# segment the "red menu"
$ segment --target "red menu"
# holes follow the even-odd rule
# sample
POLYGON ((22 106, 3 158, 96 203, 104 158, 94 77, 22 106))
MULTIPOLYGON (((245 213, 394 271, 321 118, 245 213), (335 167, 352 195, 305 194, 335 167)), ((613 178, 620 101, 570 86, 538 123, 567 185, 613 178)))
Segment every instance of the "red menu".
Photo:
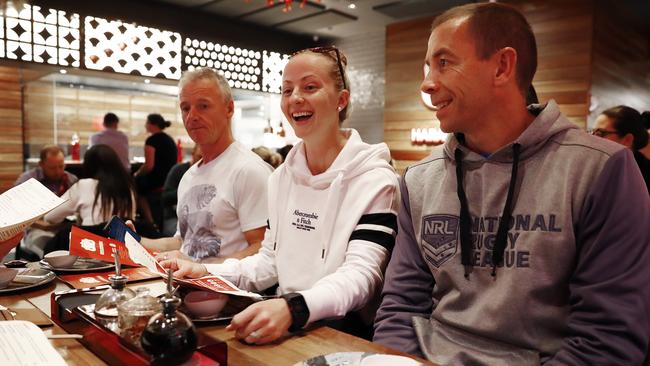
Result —
POLYGON ((120 260, 121 264, 133 266, 140 266, 129 257, 127 247, 121 242, 94 234, 72 225, 71 231, 69 253, 82 257, 100 260, 111 263, 114 263, 114 254, 119 248, 120 254, 120 260))
MULTIPOLYGON (((59 278, 74 288, 78 289, 97 286, 110 283, 108 277, 112 276, 115 272, 109 272, 93 273, 70 274, 66 275, 58 275, 59 278)), ((128 281, 129 283, 141 281, 160 277, 158 273, 153 273, 143 267, 136 268, 130 268, 122 269, 121 273, 128 277, 128 281)))
MULTIPOLYGON (((151 252, 145 248, 133 238, 127 235, 126 244, 94 234, 73 226, 71 231, 70 246, 70 253, 74 255, 78 255, 82 257, 97 259, 109 262, 113 262, 114 251, 120 249, 120 259, 122 264, 137 266, 141 263, 147 268, 150 273, 159 273, 163 278, 167 277, 165 271, 160 265, 151 252)), ((210 275, 196 279, 176 279, 177 282, 212 291, 235 295, 255 298, 260 297, 260 295, 239 289, 235 285, 219 275, 210 275)), ((86 274, 85 281, 101 280, 97 278, 92 279, 86 274)))

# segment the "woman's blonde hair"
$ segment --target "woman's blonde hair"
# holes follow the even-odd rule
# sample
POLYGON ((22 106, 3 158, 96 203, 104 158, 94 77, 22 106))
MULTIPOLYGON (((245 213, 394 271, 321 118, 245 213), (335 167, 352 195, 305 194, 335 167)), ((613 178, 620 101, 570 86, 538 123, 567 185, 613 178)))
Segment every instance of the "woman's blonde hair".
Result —
MULTIPOLYGON (((350 85, 346 70, 347 64, 347 59, 343 52, 334 46, 329 46, 325 47, 319 47, 309 48, 298 51, 291 55, 291 58, 300 54, 309 53, 322 56, 331 61, 331 65, 329 74, 334 82, 337 91, 347 90, 351 93, 350 85)), ((339 111, 339 123, 341 124, 349 117, 351 106, 351 101, 348 97, 348 102, 346 106, 339 111)))

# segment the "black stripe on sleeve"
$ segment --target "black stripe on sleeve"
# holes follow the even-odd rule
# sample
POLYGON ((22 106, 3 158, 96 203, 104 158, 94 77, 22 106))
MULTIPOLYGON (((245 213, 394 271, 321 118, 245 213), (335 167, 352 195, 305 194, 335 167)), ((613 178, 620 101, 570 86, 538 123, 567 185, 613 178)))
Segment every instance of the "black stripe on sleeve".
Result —
POLYGON ((398 231, 397 216, 393 213, 375 213, 369 214, 362 215, 357 225, 366 224, 371 224, 384 226, 390 228, 396 232, 398 231))
POLYGON ((382 231, 362 229, 353 231, 350 237, 350 241, 355 240, 362 240, 371 242, 381 246, 386 249, 391 253, 395 243, 395 237, 392 235, 382 231))
POLYGON ((270 226, 270 222, 268 218, 267 221, 267 226, 266 224, 267 229, 268 229, 272 228, 270 226))

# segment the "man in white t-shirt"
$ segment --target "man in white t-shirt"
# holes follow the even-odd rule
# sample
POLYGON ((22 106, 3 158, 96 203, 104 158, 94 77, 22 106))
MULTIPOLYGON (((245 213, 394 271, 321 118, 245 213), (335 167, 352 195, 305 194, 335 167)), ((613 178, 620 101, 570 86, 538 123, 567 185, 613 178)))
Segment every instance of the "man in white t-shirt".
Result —
POLYGON ((255 253, 259 250, 267 223, 267 181, 272 169, 251 151, 232 138, 231 119, 234 112, 234 104, 228 83, 222 76, 207 68, 184 73, 179 83, 179 98, 184 125, 191 139, 199 145, 204 157, 183 175, 178 188, 178 203, 177 207, 178 229, 174 237, 155 239, 143 239, 142 244, 149 249, 159 252, 158 259, 178 257, 211 263, 219 263, 227 258, 242 258, 255 253))

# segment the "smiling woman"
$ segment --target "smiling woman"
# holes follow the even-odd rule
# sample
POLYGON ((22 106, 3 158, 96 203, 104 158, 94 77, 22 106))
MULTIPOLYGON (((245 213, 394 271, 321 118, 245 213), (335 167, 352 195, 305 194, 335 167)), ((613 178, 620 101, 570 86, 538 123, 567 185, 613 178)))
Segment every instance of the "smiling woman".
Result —
POLYGON ((228 260, 222 264, 204 266, 177 259, 163 262, 162 266, 174 268, 176 276, 200 276, 208 272, 222 275, 246 290, 262 291, 278 283, 278 294, 283 298, 264 301, 252 305, 234 317, 228 329, 236 332, 235 336, 250 343, 262 344, 272 342, 285 334, 287 330, 296 331, 317 320, 347 316, 341 328, 369 337, 371 312, 365 312, 366 319, 353 312, 368 305, 381 288, 383 273, 393 246, 397 228, 396 219, 398 196, 396 175, 389 163, 390 155, 386 144, 369 145, 363 142, 356 130, 339 128, 346 116, 350 93, 345 74, 346 58, 338 49, 330 47, 304 50, 293 55, 284 70, 281 106, 286 118, 302 141, 292 148, 283 164, 270 176, 269 188, 269 225, 259 254, 240 260, 228 260))

